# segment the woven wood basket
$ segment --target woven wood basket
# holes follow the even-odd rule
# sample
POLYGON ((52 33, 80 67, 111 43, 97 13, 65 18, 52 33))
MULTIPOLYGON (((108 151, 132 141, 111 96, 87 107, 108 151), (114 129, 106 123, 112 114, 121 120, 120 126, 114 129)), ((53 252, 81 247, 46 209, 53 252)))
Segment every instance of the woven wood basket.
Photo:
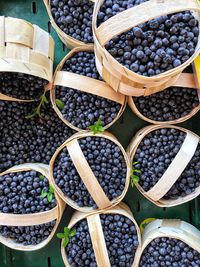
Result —
MULTIPOLYGON (((42 248, 50 242, 54 235, 56 231, 60 221, 65 208, 65 204, 60 198, 55 191, 55 197, 57 201, 57 206, 52 209, 48 211, 28 214, 12 214, 0 213, 0 225, 11 226, 30 226, 42 224, 50 222, 56 219, 56 223, 49 237, 40 243, 36 245, 30 245, 26 246, 22 244, 17 243, 10 238, 6 238, 0 235, 0 242, 6 246, 13 249, 23 251, 32 251, 37 250, 42 248)), ((27 171, 33 170, 38 172, 45 176, 45 177, 49 179, 49 169, 48 165, 42 164, 33 164, 24 164, 13 167, 6 171, 0 174, 2 176, 11 173, 27 171)))
POLYGON ((192 248, 200 253, 200 231, 192 225, 186 222, 179 220, 169 220, 166 219, 162 220, 156 220, 146 226, 142 235, 142 247, 140 256, 137 261, 135 266, 139 266, 140 260, 143 253, 145 249, 149 244, 151 242, 157 238, 167 237, 172 238, 174 238, 181 241, 185 243, 192 248))
MULTIPOLYGON (((98 267, 110 267, 111 265, 109 259, 108 252, 107 250, 100 218, 99 214, 119 214, 124 216, 131 220, 134 224, 136 228, 138 236, 139 245, 136 251, 135 255, 135 259, 132 265, 132 267, 133 267, 137 266, 135 264, 140 254, 141 246, 141 242, 140 231, 138 226, 134 218, 132 213, 128 207, 128 206, 123 203, 119 203, 121 204, 119 205, 114 208, 104 211, 100 211, 93 215, 85 213, 77 212, 74 213, 68 226, 71 230, 75 225, 75 224, 84 219, 87 219, 87 221, 89 228, 90 235, 98 267)), ((70 267, 70 265, 67 260, 67 255, 62 241, 61 246, 61 252, 64 263, 66 267, 70 267)))
MULTIPOLYGON (((59 28, 54 19, 51 12, 50 0, 43 0, 44 3, 46 7, 47 12, 49 16, 51 24, 57 33, 62 42, 67 46, 67 48, 71 49, 75 47, 83 46, 87 45, 91 45, 91 43, 85 43, 74 38, 64 32, 59 28)), ((90 0, 91 2, 95 2, 97 0, 90 0)))
POLYGON ((200 39, 195 51, 194 55, 183 64, 173 69, 152 77, 146 77, 133 72, 119 63, 111 55, 105 48, 105 44, 114 37, 124 32, 125 32, 138 25, 160 16, 188 10, 192 11, 194 16, 199 20, 200 6, 197 0, 183 0, 179 1, 167 0, 152 0, 148 1, 124 11, 112 17, 103 23, 97 28, 97 15, 104 0, 101 0, 96 2, 94 10, 93 27, 93 31, 95 47, 96 58, 98 71, 105 81, 115 90, 129 96, 140 96, 153 94, 173 85, 176 81, 181 73, 195 58, 198 54, 200 49, 200 39))
MULTIPOLYGON (((193 108, 191 112, 185 116, 181 117, 181 118, 169 121, 159 121, 153 120, 149 118, 144 116, 138 109, 135 104, 134 100, 132 96, 129 96, 128 101, 128 103, 131 109, 137 116, 146 121, 152 124, 158 124, 162 125, 171 124, 177 124, 185 121, 193 117, 200 109, 200 103, 199 104, 197 107, 193 108)), ((195 82, 194 75, 189 73, 182 73, 177 81, 173 86, 178 87, 180 87, 180 90, 185 87, 198 90, 199 99, 199 103, 200 101, 200 91, 197 87, 195 82)))
POLYGON ((189 130, 181 127, 168 125, 163 126, 161 125, 151 125, 153 126, 148 126, 139 131, 133 139, 127 149, 127 153, 129 156, 132 163, 136 152, 136 151, 142 140, 146 135, 158 129, 167 128, 171 128, 179 130, 187 134, 185 139, 179 151, 174 159, 158 182, 148 192, 144 191, 142 187, 137 182, 136 185, 137 189, 150 201, 156 205, 162 207, 170 207, 179 205, 187 202, 197 197, 200 193, 200 186, 196 188, 196 190, 190 194, 184 197, 179 197, 176 199, 171 199, 167 200, 162 198, 170 189, 180 176, 192 158, 200 141, 199 136, 189 130))
POLYGON ((53 86, 51 91, 51 101, 54 109, 57 114, 62 121, 67 125, 73 129, 77 131, 83 131, 83 130, 75 126, 65 119, 59 108, 57 106, 55 101, 56 99, 56 90, 55 86, 62 86, 71 88, 99 96, 116 102, 121 104, 121 108, 118 113, 115 119, 110 123, 103 128, 107 129, 118 120, 123 113, 126 106, 126 97, 123 95, 114 91, 109 85, 102 81, 81 75, 65 71, 62 71, 63 66, 66 61, 80 51, 84 51, 93 52, 94 50, 93 46, 87 46, 83 46, 75 48, 69 52, 59 64, 55 72, 54 77, 53 86))
MULTIPOLYGON (((0 16, 0 72, 17 72, 26 74, 31 75, 42 78, 52 83, 53 66, 54 52, 54 42, 52 37, 46 32, 36 25, 33 25, 25 20, 8 17, 0 16)), ((0 94, 0 100, 17 101, 21 101, 25 102, 29 100, 22 100, 4 95, 5 94, 0 94)))
POLYGON ((90 212, 92 213, 97 211, 111 208, 115 206, 121 202, 125 195, 128 189, 130 178, 130 162, 128 157, 125 151, 122 146, 113 135, 107 132, 102 133, 94 134, 90 132, 80 132, 75 134, 65 141, 57 150, 53 156, 50 162, 50 174, 51 180, 54 185, 54 187, 57 192, 64 201, 73 208, 82 212, 90 212), (88 163, 79 145, 78 140, 82 138, 89 137, 89 136, 94 137, 102 137, 109 140, 117 145, 120 149, 124 157, 127 166, 126 181, 124 189, 122 194, 118 197, 110 201, 104 192, 95 176, 88 163), (66 146, 67 148, 73 163, 79 175, 98 207, 98 209, 93 209, 93 207, 79 207, 75 202, 65 195, 62 191, 56 184, 54 180, 53 170, 54 164, 58 155, 66 146))

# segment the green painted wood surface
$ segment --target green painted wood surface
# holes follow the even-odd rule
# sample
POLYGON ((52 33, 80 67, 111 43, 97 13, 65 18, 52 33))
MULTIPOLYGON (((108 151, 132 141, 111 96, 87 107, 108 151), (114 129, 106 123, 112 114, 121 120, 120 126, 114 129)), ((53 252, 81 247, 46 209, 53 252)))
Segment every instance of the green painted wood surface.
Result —
MULTIPOLYGON (((149 217, 160 218, 178 218, 190 222, 200 229, 200 197, 186 204, 171 208, 159 208, 152 204, 141 196, 136 189, 129 188, 129 190, 125 198, 125 202, 129 205, 136 219, 139 223, 144 219, 149 217)), ((0 0, 0 15, 12 16, 28 20, 32 23, 37 24, 44 29, 50 31, 55 41, 55 67, 62 58, 68 51, 63 45, 55 32, 50 26, 48 16, 42 0, 33 1, 29 0, 0 0)), ((64 267, 60 253, 60 242, 55 236, 54 239, 44 248, 38 251, 32 252, 23 252, 15 251, 0 245, 0 267, 64 267)), ((120 141, 125 148, 128 145, 133 135, 141 128, 147 124, 133 114, 128 107, 122 117, 110 130, 120 141)), ((200 135, 200 113, 192 119, 181 125, 195 132, 200 135)), ((72 208, 67 208, 64 214, 58 230, 59 232, 68 222, 72 213, 72 208)))

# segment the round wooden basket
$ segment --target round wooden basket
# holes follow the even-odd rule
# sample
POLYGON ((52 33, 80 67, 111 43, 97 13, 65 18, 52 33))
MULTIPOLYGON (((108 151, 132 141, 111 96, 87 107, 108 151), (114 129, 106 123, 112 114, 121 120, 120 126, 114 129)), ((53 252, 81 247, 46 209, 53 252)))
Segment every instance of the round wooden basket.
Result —
MULTIPOLYGON (((56 220, 56 223, 49 237, 40 243, 36 245, 30 245, 26 246, 22 244, 17 243, 10 238, 6 238, 0 235, 0 242, 6 246, 12 249, 23 251, 32 251, 37 250, 42 248, 50 242, 54 235, 56 231, 60 221, 65 208, 65 204, 60 198, 55 191, 55 197, 57 201, 57 206, 52 209, 48 211, 28 214, 12 214, 0 213, 0 225, 11 226, 31 226, 35 225, 44 224, 56 220)), ((49 179, 49 169, 48 165, 42 164, 33 164, 24 164, 13 167, 6 171, 0 174, 2 176, 11 173, 27 171, 33 170, 39 172, 44 176, 49 179)))
POLYGON ((50 177, 55 189, 62 199, 69 205, 75 209, 84 212, 88 212, 93 213, 99 210, 103 210, 111 208, 115 206, 121 202, 125 195, 127 191, 129 186, 130 176, 130 162, 128 157, 123 147, 122 146, 113 135, 107 132, 102 133, 94 134, 90 132, 80 132, 75 134, 65 141, 57 150, 53 156, 50 162, 50 177), (104 192, 95 176, 88 163, 79 145, 78 139, 89 137, 89 136, 94 137, 101 137, 109 140, 117 145, 120 149, 124 157, 126 164, 127 168, 126 181, 124 189, 122 194, 118 197, 110 201, 104 192), (61 189, 57 186, 54 180, 53 171, 54 164, 57 157, 62 150, 65 146, 67 148, 73 163, 79 175, 91 196, 97 205, 98 209, 93 209, 93 207, 79 207, 76 203, 63 193, 61 189))
POLYGON ((146 77, 133 72, 119 63, 118 61, 114 59, 111 55, 105 48, 105 44, 110 40, 122 33, 127 31, 140 24, 161 16, 178 12, 190 10, 196 18, 200 21, 199 15, 200 11, 200 6, 197 0, 184 0, 176 2, 172 0, 150 0, 139 5, 126 10, 112 17, 97 27, 97 15, 104 0, 100 0, 95 3, 93 22, 93 30, 97 67, 99 72, 103 79, 115 90, 129 96, 136 96, 149 95, 160 91, 174 84, 183 70, 192 62, 199 53, 200 47, 200 39, 195 51, 194 55, 183 64, 173 69, 152 77, 146 77))
POLYGON ((179 130, 186 133, 186 137, 179 151, 176 156, 168 167, 163 175, 160 179, 148 192, 144 191, 142 187, 137 182, 136 185, 137 189, 150 201, 156 205, 162 207, 170 207, 179 205, 187 202, 197 197, 200 193, 200 186, 196 188, 196 190, 190 194, 184 197, 179 197, 176 199, 171 199, 167 200, 162 198, 170 189, 180 176, 192 158, 200 141, 199 136, 189 130, 181 127, 168 125, 163 126, 161 125, 151 125, 153 126, 148 126, 140 130, 133 139, 127 149, 127 153, 130 158, 131 162, 133 161, 136 151, 143 138, 149 133, 159 129, 166 128, 171 128, 179 130))
MULTIPOLYGON (((42 78, 52 83, 53 71, 54 49, 54 42, 52 37, 46 32, 36 25, 33 25, 25 20, 8 17, 0 16, 0 72, 17 72, 26 74, 31 75, 42 78)), ((16 98, 10 97, 0 93, 0 100, 17 101, 21 101, 26 102, 30 100, 21 100, 16 98)))
MULTIPOLYGON (((49 16, 51 24, 57 33, 62 42, 67 46, 67 48, 71 49, 75 47, 83 46, 87 45, 91 45, 93 43, 85 43, 74 38, 64 32, 59 28, 54 19, 51 12, 50 0, 43 0, 44 3, 46 7, 47 12, 49 16)), ((95 2, 97 0, 90 0, 91 2, 95 2)))
MULTIPOLYGON (((193 109, 190 113, 185 116, 178 119, 173 120, 169 121, 159 121, 153 120, 149 118, 144 116, 138 109, 135 104, 134 100, 132 96, 129 96, 128 101, 128 103, 131 109, 137 116, 146 121, 152 124, 166 125, 167 124, 177 124, 185 121, 189 119, 195 115, 200 109, 200 102, 199 105, 197 107, 193 108, 193 109)), ((200 101, 200 91, 197 87, 196 82, 195 84, 194 74, 188 73, 181 73, 180 77, 179 78, 175 84, 172 86, 179 87, 180 87, 180 90, 185 87, 193 89, 195 89, 198 91, 199 99, 199 103, 200 101)))
POLYGON ((152 222, 146 226, 142 235, 142 247, 140 256, 138 259, 138 261, 135 266, 139 266, 140 260, 145 249, 149 244, 151 242, 155 239, 158 238, 166 237, 173 238, 177 239, 185 243, 192 248, 200 253, 200 231, 192 225, 186 222, 179 220, 174 219, 169 220, 165 219, 163 220, 156 220, 152 222))
POLYGON ((55 111, 61 120, 67 125, 73 129, 77 131, 84 131, 75 126, 65 119, 59 108, 57 107, 56 102, 56 86, 62 86, 71 88, 85 92, 105 98, 116 102, 122 105, 115 119, 110 123, 103 128, 107 129, 118 120, 123 113, 126 106, 126 97, 123 95, 114 91, 109 85, 102 81, 81 75, 65 71, 62 71, 63 66, 66 61, 77 53, 81 51, 86 51, 93 52, 94 50, 93 45, 90 46, 83 46, 75 48, 68 53, 64 58, 58 65, 54 75, 54 79, 52 89, 50 92, 52 105, 55 111))
MULTIPOLYGON (((131 220, 134 224, 136 228, 138 237, 139 245, 136 251, 135 255, 135 259, 132 265, 132 267, 133 267, 137 266, 135 264, 138 260, 139 254, 140 256, 141 246, 141 240, 140 231, 138 226, 133 216, 133 215, 128 206, 123 203, 120 203, 119 205, 114 208, 104 211, 100 211, 93 215, 85 213, 78 212, 76 211, 73 215, 68 226, 71 230, 80 220, 86 219, 88 224, 89 231, 95 255, 96 260, 98 267, 110 267, 111 265, 110 263, 105 241, 102 227, 100 219, 100 215, 103 214, 119 214, 124 216, 131 220)), ((67 256, 65 248, 62 241, 61 246, 61 252, 64 263, 66 267, 70 267, 70 265, 67 260, 67 256)))

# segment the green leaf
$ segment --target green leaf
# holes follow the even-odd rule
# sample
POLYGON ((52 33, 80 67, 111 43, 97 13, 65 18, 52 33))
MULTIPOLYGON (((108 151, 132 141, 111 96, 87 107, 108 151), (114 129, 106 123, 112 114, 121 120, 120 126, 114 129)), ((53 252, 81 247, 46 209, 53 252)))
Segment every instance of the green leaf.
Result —
POLYGON ((72 237, 76 235, 76 229, 72 229, 71 231, 70 229, 69 237, 72 237))
POLYGON ((40 101, 39 105, 35 108, 33 110, 30 115, 29 113, 28 115, 24 117, 27 119, 30 119, 36 116, 42 117, 41 116, 41 107, 45 107, 46 104, 48 104, 48 98, 47 100, 45 93, 46 93, 45 91, 41 97, 40 96, 40 101))
POLYGON ((131 181, 131 186, 134 187, 134 182, 132 178, 131 181))
POLYGON ((140 230, 142 234, 144 230, 147 225, 152 222, 156 220, 156 218, 147 218, 141 222, 139 228, 140 226, 140 230))
POLYGON ((97 122, 93 125, 89 126, 89 129, 95 134, 99 133, 104 132, 104 126, 103 128, 102 123, 100 119, 100 117, 97 122))
POLYGON ((46 197, 48 193, 45 191, 44 192, 44 188, 41 193, 41 197, 44 198, 46 197))
POLYGON ((53 186, 51 185, 49 185, 49 191, 50 193, 54 193, 54 191, 55 191, 53 186))
POLYGON ((136 183, 140 182, 139 181, 139 176, 135 175, 133 177, 133 181, 136 183))
POLYGON ((134 166, 138 164, 140 163, 137 161, 133 163, 133 167, 134 166))
POLYGON ((42 181, 45 177, 43 175, 40 175, 39 177, 42 181))
POLYGON ((51 193, 47 193, 47 198, 48 202, 52 202, 53 196, 53 194, 51 193))
POLYGON ((139 177, 136 175, 132 175, 131 178, 131 186, 134 187, 135 183, 138 183, 139 181, 139 177))
POLYGON ((69 237, 65 237, 63 242, 63 246, 66 247, 68 245, 69 241, 69 237))
POLYGON ((63 103, 60 99, 56 99, 55 102, 59 109, 62 110, 63 110, 65 106, 64 101, 63 103))
POLYGON ((71 230, 67 227, 64 227, 64 233, 68 235, 69 235, 70 231, 71 230))
POLYGON ((63 233, 57 233, 57 237, 60 239, 61 239, 65 238, 65 234, 63 233))
POLYGON ((48 104, 48 99, 46 97, 45 92, 41 97, 42 102, 46 104, 48 104))

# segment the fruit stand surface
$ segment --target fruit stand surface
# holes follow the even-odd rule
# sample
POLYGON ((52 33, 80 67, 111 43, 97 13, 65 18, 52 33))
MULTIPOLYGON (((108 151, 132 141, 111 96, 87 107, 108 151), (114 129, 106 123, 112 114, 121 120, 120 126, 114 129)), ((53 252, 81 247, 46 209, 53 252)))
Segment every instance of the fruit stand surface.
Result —
MULTIPOLYGON (((124 200, 130 207, 138 223, 149 217, 158 218, 178 218, 193 224, 195 226, 200 229, 200 197, 192 201, 177 207, 169 208, 159 208, 154 205, 145 199, 137 190, 130 187, 128 192, 124 200)), ((54 68, 68 51, 62 43, 55 32, 51 27, 45 7, 42 0, 33 1, 29 0, 0 0, 0 15, 11 16, 24 19, 38 25, 45 30, 49 31, 55 40, 55 57, 54 68)), ((38 251, 32 252, 26 252, 14 251, 0 244, 0 267, 64 267, 60 252, 60 241, 55 236, 50 243, 44 248, 38 251)), ((121 119, 110 128, 110 130, 118 139, 125 148, 126 148, 133 136, 138 130, 147 125, 147 123, 143 121, 133 114, 129 108, 127 107, 121 119)), ((195 117, 180 125, 191 130, 200 135, 200 113, 199 112, 195 117)), ((68 222, 73 211, 71 208, 67 208, 64 214, 58 230, 59 233, 68 222)))

